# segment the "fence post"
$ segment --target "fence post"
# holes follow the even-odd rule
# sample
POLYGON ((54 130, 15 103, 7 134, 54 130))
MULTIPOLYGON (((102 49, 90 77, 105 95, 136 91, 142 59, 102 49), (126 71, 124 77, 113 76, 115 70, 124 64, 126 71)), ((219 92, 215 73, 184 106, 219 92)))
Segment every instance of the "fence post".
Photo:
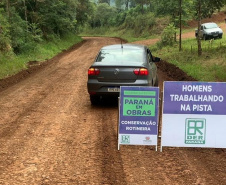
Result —
POLYGON ((225 24, 226 22, 226 17, 225 19, 225 24))

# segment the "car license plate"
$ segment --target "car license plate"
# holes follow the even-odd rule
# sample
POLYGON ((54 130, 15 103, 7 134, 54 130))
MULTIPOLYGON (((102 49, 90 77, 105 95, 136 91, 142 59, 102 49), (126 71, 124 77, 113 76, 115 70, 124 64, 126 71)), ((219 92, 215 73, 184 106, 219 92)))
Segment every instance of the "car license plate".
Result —
POLYGON ((108 90, 108 92, 120 92, 120 88, 118 87, 109 87, 108 90))

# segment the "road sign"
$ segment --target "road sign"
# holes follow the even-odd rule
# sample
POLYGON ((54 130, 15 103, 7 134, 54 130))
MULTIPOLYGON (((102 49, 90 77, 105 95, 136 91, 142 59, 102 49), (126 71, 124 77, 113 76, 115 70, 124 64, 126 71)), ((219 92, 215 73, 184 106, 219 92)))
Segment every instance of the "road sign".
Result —
POLYGON ((206 82, 164 82, 163 109, 162 129, 162 133, 161 146, 188 147, 203 147, 222 148, 226 148, 226 136, 225 132, 226 128, 226 83, 206 82))
POLYGON ((124 87, 122 86, 120 90, 119 118, 119 124, 118 145, 118 149, 120 145, 155 145, 157 149, 158 122, 159 97, 159 87, 124 87))

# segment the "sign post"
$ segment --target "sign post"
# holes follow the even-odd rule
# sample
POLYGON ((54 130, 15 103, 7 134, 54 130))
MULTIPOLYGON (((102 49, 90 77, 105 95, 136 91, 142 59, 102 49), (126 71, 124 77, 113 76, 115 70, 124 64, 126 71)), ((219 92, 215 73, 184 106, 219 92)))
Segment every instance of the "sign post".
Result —
POLYGON ((158 120, 159 98, 159 87, 124 87, 122 86, 120 90, 119 120, 118 141, 118 150, 121 145, 155 145, 157 151, 158 120))
POLYGON ((226 83, 206 82, 164 82, 163 112, 162 127, 162 131, 161 150, 162 152, 162 146, 183 147, 198 147, 221 148, 226 148, 226 136, 225 132, 226 128, 226 83))

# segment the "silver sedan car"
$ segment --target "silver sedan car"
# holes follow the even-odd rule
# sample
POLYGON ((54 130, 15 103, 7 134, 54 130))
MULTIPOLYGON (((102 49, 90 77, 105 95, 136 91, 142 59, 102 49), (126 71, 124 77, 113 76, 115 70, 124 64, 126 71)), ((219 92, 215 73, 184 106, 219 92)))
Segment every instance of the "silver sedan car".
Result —
POLYGON ((99 52, 94 62, 88 70, 88 80, 87 84, 88 92, 90 96, 90 100, 93 105, 98 104, 101 97, 108 96, 118 96, 120 91, 120 86, 158 86, 158 82, 157 69, 155 62, 159 62, 161 58, 153 57, 149 48, 143 45, 131 44, 118 44, 116 45, 111 45, 103 47, 99 52))

